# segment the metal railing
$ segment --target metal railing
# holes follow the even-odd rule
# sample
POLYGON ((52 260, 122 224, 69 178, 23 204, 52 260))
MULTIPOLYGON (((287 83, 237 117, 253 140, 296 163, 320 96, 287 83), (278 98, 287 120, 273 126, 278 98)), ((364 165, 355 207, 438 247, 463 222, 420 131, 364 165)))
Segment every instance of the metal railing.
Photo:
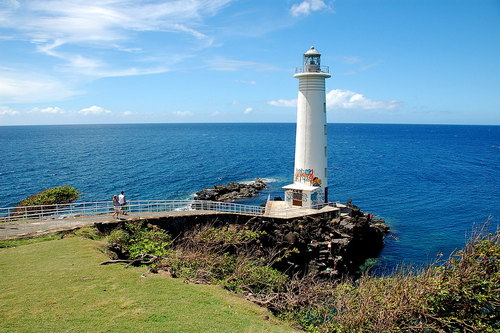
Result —
MULTIPOLYGON (((10 222, 42 220, 53 220, 70 218, 75 217, 84 217, 104 215, 112 215, 115 209, 111 201, 103 201, 99 202, 90 202, 34 206, 12 207, 0 208, 0 222, 10 222)), ((122 207, 123 211, 133 214, 160 212, 191 211, 209 211, 260 216, 265 214, 265 208, 260 206, 247 205, 234 203, 199 200, 139 200, 135 201, 129 201, 126 206, 122 207)), ((337 203, 331 202, 314 206, 306 209, 301 207, 285 207, 280 210, 278 214, 273 214, 268 216, 280 217, 284 218, 306 213, 311 214, 313 210, 318 211, 326 206, 337 207, 337 203)))
POLYGON ((311 72, 322 73, 329 73, 329 66, 319 66, 307 65, 303 65, 305 66, 296 67, 295 69, 295 73, 307 73, 311 72))
MULTIPOLYGON (((71 217, 91 216, 111 214, 115 211, 112 201, 103 201, 101 202, 90 202, 62 204, 0 208, 0 222, 26 221, 56 219, 63 219, 71 217)), ((126 206, 122 207, 122 210, 132 213, 157 212, 198 210, 257 215, 262 215, 264 211, 263 207, 233 203, 219 202, 194 200, 139 200, 137 201, 129 201, 126 206)))

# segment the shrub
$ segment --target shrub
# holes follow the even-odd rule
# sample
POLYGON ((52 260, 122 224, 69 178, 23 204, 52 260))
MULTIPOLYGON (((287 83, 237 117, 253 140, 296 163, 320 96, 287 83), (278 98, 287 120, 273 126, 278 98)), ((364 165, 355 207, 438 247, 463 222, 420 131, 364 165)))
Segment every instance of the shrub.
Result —
POLYGON ((212 283, 217 284, 226 277, 230 275, 235 271, 237 263, 237 256, 226 253, 222 254, 208 253, 199 253, 188 251, 177 250, 174 256, 167 264, 173 276, 176 277, 182 278, 189 281, 199 283, 212 283))
POLYGON ((434 291, 428 295, 428 306, 436 324, 444 329, 449 330, 492 332, 500 329, 500 233, 490 234, 483 237, 477 237, 448 261, 446 265, 434 269, 434 291))
POLYGON ((110 244, 115 244, 123 248, 127 246, 130 239, 130 235, 125 231, 121 229, 115 229, 108 235, 107 240, 110 244))
POLYGON ((96 228, 92 227, 83 227, 79 229, 78 229, 73 232, 75 234, 74 235, 85 238, 95 240, 101 239, 102 237, 100 233, 96 228))
POLYGON ((131 223, 126 223, 123 229, 114 229, 107 238, 108 242, 116 246, 124 253, 128 253, 130 258, 134 258, 140 255, 145 254, 156 256, 165 256, 169 254, 169 248, 172 243, 171 236, 165 231, 154 226, 145 226, 141 223, 137 224, 131 223))
POLYGON ((258 240, 262 234, 265 234, 265 232, 256 231, 244 229, 239 230, 235 228, 221 228, 209 227, 199 231, 196 235, 195 239, 200 243, 215 244, 234 245, 245 244, 254 241, 258 240))
POLYGON ((186 235, 182 241, 177 244, 175 254, 164 263, 164 267, 168 268, 174 277, 180 277, 192 282, 202 283, 223 284, 227 289, 237 292, 266 293, 265 292, 278 292, 288 278, 286 275, 270 267, 275 258, 265 254, 259 247, 259 239, 265 232, 249 230, 242 226, 232 226, 223 227, 205 226, 186 235))
POLYGON ((131 257, 135 257, 141 254, 148 254, 158 256, 166 256, 169 252, 168 248, 172 242, 171 236, 163 230, 156 228, 151 229, 141 229, 139 233, 131 235, 128 248, 131 257))
POLYGON ((37 194, 35 194, 21 201, 17 206, 30 206, 43 205, 64 204, 73 202, 79 198, 79 192, 74 188, 68 185, 52 188, 43 191, 37 194))
POLYGON ((374 277, 365 275, 356 281, 345 281, 332 288, 317 288, 313 294, 304 280, 298 280, 300 287, 293 289, 286 298, 291 299, 295 296, 300 300, 300 307, 294 307, 290 301, 281 316, 293 319, 310 331, 329 332, 498 332, 500 328, 500 235, 498 231, 494 234, 477 236, 470 240, 462 251, 458 252, 442 265, 433 265, 416 273, 413 269, 400 270, 389 277, 374 277))
POLYGON ((269 293, 282 291, 284 286, 289 277, 275 269, 258 263, 253 260, 245 259, 240 259, 237 263, 236 267, 233 273, 219 282, 224 285, 230 290, 237 292, 241 292, 245 291, 253 293, 269 293))
POLYGON ((56 204, 65 204, 70 203, 79 198, 79 194, 76 189, 65 184, 64 186, 48 189, 33 195, 21 201, 17 206, 23 208, 16 208, 12 216, 19 216, 29 214, 37 214, 47 216, 55 213, 56 204), (36 207, 43 205, 45 207, 36 207))

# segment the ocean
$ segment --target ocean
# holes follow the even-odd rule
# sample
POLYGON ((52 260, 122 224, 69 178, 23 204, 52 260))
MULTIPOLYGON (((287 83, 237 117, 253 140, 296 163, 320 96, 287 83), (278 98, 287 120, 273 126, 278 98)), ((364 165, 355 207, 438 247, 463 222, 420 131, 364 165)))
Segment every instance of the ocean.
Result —
MULTIPOLYGON (((217 124, 131 124, 107 125, 0 126, 0 207, 14 206, 24 198, 45 189, 66 184, 73 186, 81 192, 80 201, 104 201, 123 190, 129 200, 162 199, 187 199, 200 189, 235 181, 251 181, 257 177, 265 179, 269 187, 258 196, 240 202, 257 205, 265 202, 268 196, 284 196, 281 187, 292 182, 294 157, 295 123, 223 123, 217 124)), ((379 258, 379 267, 393 268, 401 264, 418 265, 433 262, 438 256, 445 257, 464 246, 474 227, 491 217, 490 228, 496 228, 500 211, 500 126, 349 124, 328 124, 329 200, 345 203, 349 198, 364 211, 370 212, 384 219, 393 230, 379 258)))

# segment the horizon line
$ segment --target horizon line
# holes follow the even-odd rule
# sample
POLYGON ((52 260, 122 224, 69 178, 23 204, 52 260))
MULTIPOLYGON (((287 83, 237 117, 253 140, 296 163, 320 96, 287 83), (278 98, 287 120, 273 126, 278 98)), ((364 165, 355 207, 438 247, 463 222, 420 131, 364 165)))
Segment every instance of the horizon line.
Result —
MULTIPOLYGON (((0 125, 0 127, 10 127, 33 126, 73 126, 110 125, 183 125, 196 124, 200 125, 202 124, 206 125, 211 124, 296 124, 296 122, 168 122, 148 122, 138 123, 132 122, 130 123, 79 123, 57 124, 22 124, 0 125)), ((452 123, 388 123, 382 122, 378 123, 370 122, 327 122, 327 124, 371 125, 423 125, 446 126, 500 126, 500 124, 474 124, 452 123)))

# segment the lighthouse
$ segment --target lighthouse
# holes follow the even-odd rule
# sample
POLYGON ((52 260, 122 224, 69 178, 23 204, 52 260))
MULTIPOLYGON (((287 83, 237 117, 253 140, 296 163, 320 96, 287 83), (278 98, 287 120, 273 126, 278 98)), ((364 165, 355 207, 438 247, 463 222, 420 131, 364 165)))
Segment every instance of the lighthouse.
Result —
POLYGON ((288 207, 297 207, 312 208, 328 201, 327 141, 326 103, 325 92, 325 79, 331 77, 328 67, 321 66, 321 54, 312 46, 303 56, 303 66, 297 68, 294 77, 299 79, 297 106, 296 141, 295 148, 294 176, 292 184, 283 187, 285 191, 285 201, 288 207))

